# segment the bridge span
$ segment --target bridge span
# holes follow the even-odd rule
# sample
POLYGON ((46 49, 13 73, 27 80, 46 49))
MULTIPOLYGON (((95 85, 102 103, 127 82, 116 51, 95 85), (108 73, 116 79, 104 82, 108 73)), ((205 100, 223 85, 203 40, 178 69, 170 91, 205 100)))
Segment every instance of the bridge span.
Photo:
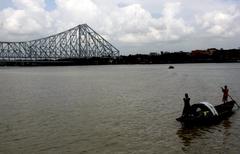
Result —
POLYGON ((70 29, 60 33, 44 38, 23 42, 0 42, 0 60, 9 61, 14 61, 23 60, 27 61, 29 60, 33 61, 46 60, 57 60, 62 59, 81 58, 104 57, 111 57, 113 58, 119 56, 120 53, 118 49, 111 44, 95 31, 90 27, 86 24, 82 24, 70 29))

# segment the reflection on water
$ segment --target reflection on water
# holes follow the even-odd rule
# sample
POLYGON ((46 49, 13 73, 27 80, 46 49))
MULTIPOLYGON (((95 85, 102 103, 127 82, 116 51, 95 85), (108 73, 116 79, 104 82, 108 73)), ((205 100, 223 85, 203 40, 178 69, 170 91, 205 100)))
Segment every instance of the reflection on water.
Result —
POLYGON ((182 140, 183 145, 187 147, 188 145, 189 147, 191 143, 195 141, 194 140, 195 138, 199 138, 202 134, 203 135, 204 132, 201 132, 201 129, 197 128, 181 128, 176 132, 178 133, 176 133, 181 140, 182 140))
POLYGON ((186 127, 182 125, 182 127, 178 129, 176 133, 179 138, 180 140, 181 138, 182 145, 182 149, 184 152, 188 152, 188 147, 190 147, 192 143, 198 143, 199 140, 210 137, 208 135, 213 133, 217 133, 214 131, 220 132, 222 133, 220 133, 223 137, 222 145, 219 145, 224 149, 225 149, 225 145, 228 144, 228 139, 231 134, 232 133, 228 130, 231 128, 232 122, 228 119, 223 120, 220 124, 209 126, 200 126, 186 127))
POLYGON ((225 119, 227 120, 224 120, 222 124, 224 128, 224 130, 223 134, 224 132, 223 137, 223 146, 225 146, 228 142, 229 138, 231 134, 232 133, 228 130, 231 128, 232 123, 229 119, 225 119))
POLYGON ((222 124, 225 129, 226 130, 230 129, 230 128, 232 124, 232 122, 228 119, 230 118, 227 119, 222 122, 222 124))

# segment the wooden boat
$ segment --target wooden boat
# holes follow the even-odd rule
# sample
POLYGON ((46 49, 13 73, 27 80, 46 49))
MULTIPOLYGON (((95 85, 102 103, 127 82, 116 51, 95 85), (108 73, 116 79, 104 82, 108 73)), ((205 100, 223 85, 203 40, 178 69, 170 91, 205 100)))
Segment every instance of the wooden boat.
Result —
POLYGON ((177 118, 176 120, 185 124, 186 125, 196 125, 209 124, 213 124, 219 122, 227 117, 231 116, 233 112, 233 108, 236 103, 233 99, 232 101, 226 102, 226 103, 215 106, 212 106, 210 103, 206 102, 202 102, 197 104, 193 104, 190 108, 190 109, 187 115, 177 118))

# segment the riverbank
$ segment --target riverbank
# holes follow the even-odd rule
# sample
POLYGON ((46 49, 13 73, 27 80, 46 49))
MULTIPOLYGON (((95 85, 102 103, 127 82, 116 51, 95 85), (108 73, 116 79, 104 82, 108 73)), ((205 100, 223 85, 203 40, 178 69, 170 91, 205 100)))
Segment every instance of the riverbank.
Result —
POLYGON ((220 50, 214 49, 210 49, 206 50, 197 50, 190 52, 165 52, 157 53, 143 54, 139 54, 124 56, 120 56, 112 58, 113 57, 102 57, 80 58, 70 58, 50 60, 46 59, 42 60, 37 60, 33 59, 29 60, 16 60, 10 59, 0 60, 0 66, 61 66, 84 65, 102 65, 125 64, 173 64, 180 63, 178 64, 185 63, 227 63, 240 62, 240 50, 238 49, 220 50))

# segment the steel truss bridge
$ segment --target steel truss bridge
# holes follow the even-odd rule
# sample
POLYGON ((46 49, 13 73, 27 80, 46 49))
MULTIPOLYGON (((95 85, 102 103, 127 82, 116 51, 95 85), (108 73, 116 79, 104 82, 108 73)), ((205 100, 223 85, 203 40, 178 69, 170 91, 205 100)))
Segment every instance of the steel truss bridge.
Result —
POLYGON ((86 24, 82 24, 63 32, 48 37, 30 41, 22 42, 0 42, 0 60, 5 60, 9 61, 16 60, 31 60, 35 61, 42 60, 54 60, 72 58, 80 58, 103 57, 114 57, 119 56, 120 51, 116 48, 86 24))

